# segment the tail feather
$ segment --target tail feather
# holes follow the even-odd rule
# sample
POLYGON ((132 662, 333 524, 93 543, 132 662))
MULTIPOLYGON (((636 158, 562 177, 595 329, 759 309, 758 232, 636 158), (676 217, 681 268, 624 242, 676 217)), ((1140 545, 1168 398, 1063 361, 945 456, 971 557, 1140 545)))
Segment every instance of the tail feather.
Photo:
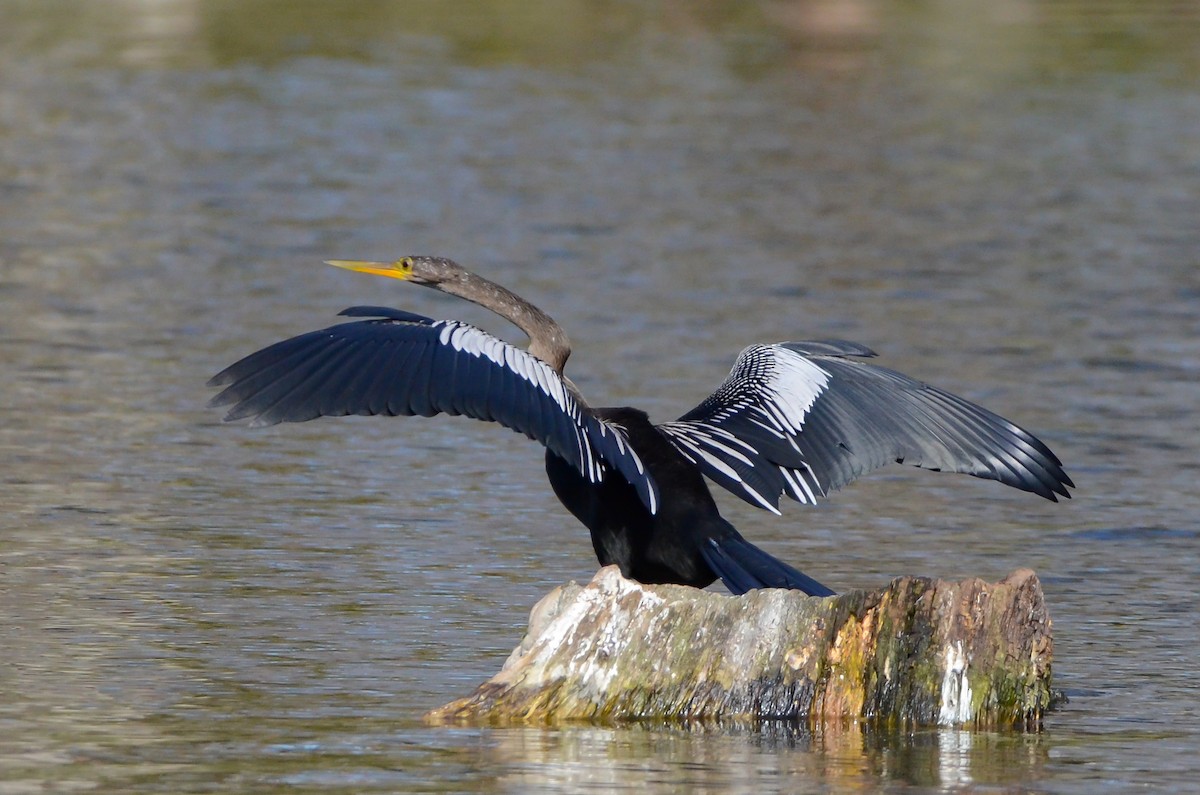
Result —
POLYGON ((800 590, 809 595, 822 597, 835 595, 834 591, 753 545, 740 536, 721 539, 710 539, 701 549, 704 559, 731 592, 738 596, 752 589, 777 588, 800 590))

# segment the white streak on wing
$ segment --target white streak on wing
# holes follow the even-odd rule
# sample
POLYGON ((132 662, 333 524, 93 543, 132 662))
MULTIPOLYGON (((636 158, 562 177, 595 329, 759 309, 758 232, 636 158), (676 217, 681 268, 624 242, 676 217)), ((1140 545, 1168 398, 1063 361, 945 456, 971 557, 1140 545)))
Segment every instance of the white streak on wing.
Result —
POLYGON ((743 482, 733 470, 733 466, 755 469, 769 466, 781 473, 789 496, 803 503, 814 503, 822 489, 810 466, 802 462, 799 467, 779 465, 771 451, 783 443, 803 460, 803 452, 797 442, 814 404, 828 388, 832 377, 829 372, 803 355, 780 345, 751 345, 741 352, 724 383, 702 404, 703 419, 679 421, 660 426, 688 460, 736 483, 755 502, 778 514, 777 509, 743 482), (753 436, 766 435, 761 449, 727 428, 726 423, 745 423, 754 427, 753 436))
MULTIPOLYGON (((523 350, 494 337, 473 326, 455 321, 440 321, 438 334, 439 344, 476 357, 484 357, 498 366, 507 369, 538 389, 553 401, 574 424, 576 447, 582 473, 592 483, 602 482, 606 472, 606 462, 598 452, 588 434, 580 408, 558 374, 550 366, 523 350)), ((596 419, 594 429, 604 439, 611 432, 618 453, 632 460, 638 472, 645 476, 645 467, 639 456, 628 445, 625 434, 617 427, 596 419)), ((649 493, 650 510, 653 514, 657 511, 657 501, 652 488, 649 493)))
POLYGON ((718 408, 713 415, 713 422, 718 422, 740 409, 745 412, 747 420, 756 424, 780 438, 790 438, 802 430, 806 417, 813 404, 826 389, 830 379, 829 373, 801 355, 777 345, 755 345, 747 348, 739 355, 726 386, 731 400, 728 408, 718 408))
POLYGON ((517 372, 516 360, 519 352, 515 347, 509 346, 505 346, 504 351, 505 360, 501 365, 514 372, 517 372))
POLYGON ((478 358, 484 354, 484 350, 483 346, 487 340, 477 333, 473 333, 473 329, 464 326, 456 329, 453 341, 459 349, 469 354, 478 358))
POLYGON ((713 468, 732 480, 741 483, 743 482, 736 471, 727 465, 724 461, 700 447, 696 447, 695 450, 700 457, 713 468))
POLYGON ((602 428, 612 432, 616 444, 621 453, 630 455, 634 462, 639 473, 645 474, 645 470, 644 465, 640 458, 632 448, 628 447, 626 435, 623 428, 619 426, 601 421, 600 424, 602 428))
POLYGON ((748 350, 751 356, 757 356, 766 370, 764 383, 757 385, 761 391, 762 407, 773 420, 779 421, 780 428, 798 432, 802 427, 806 416, 815 401, 827 388, 830 378, 828 372, 799 354, 782 347, 773 345, 753 347, 748 350))
POLYGON ((736 445, 748 453, 753 454, 757 452, 753 446, 725 429, 718 426, 710 425, 706 425, 700 426, 690 426, 702 434, 717 439, 721 440, 728 445, 736 445))
POLYGON ((514 371, 527 382, 531 380, 529 369, 529 362, 526 356, 518 354, 514 362, 514 371))
POLYGON ((744 482, 735 470, 728 466, 725 462, 701 448, 696 448, 698 453, 711 467, 737 483, 742 490, 765 508, 777 514, 781 512, 759 493, 744 482))
POLYGON ((550 384, 550 379, 557 380, 557 375, 552 373, 551 368, 547 365, 537 361, 534 366, 534 371, 538 385, 547 396, 552 396, 553 390, 550 384))
POLYGON ((577 435, 577 454, 582 472, 588 481, 594 483, 598 482, 595 471, 590 450, 587 444, 586 437, 582 435, 577 435))
POLYGON ((783 467, 779 467, 785 482, 785 487, 789 495, 798 501, 805 502, 803 498, 804 494, 791 471, 783 467))
POLYGON ((799 478, 801 483, 804 487, 811 502, 815 505, 818 494, 824 496, 825 492, 816 474, 808 464, 804 464, 806 472, 799 472, 799 478))
POLYGON ((744 491, 752 497, 765 509, 776 515, 782 515, 781 511, 769 501, 762 496, 757 490, 753 489, 742 481, 741 486, 744 491))
POLYGON ((561 378, 556 378, 552 380, 552 388, 553 386, 552 396, 556 403, 566 411, 568 404, 563 384, 561 378))
POLYGON ((790 420, 783 412, 783 406, 772 400, 764 404, 762 411, 773 424, 776 429, 784 434, 797 431, 800 428, 790 420))
POLYGON ((595 483, 603 480, 605 472, 602 460, 595 450, 590 439, 585 435, 584 437, 586 441, 589 463, 592 468, 595 483))
POLYGON ((671 433, 671 437, 672 441, 677 443, 677 446, 680 451, 690 462, 694 464, 698 463, 699 450, 690 438, 682 434, 671 433))
POLYGON ((694 433, 695 429, 689 428, 685 431, 681 424, 666 424, 673 426, 667 429, 671 438, 682 446, 677 448, 691 463, 698 463, 700 458, 713 469, 738 484, 743 491, 766 509, 778 515, 780 511, 760 493, 748 485, 733 468, 716 455, 705 449, 702 445, 709 445, 719 450, 724 451, 752 466, 752 462, 725 446, 717 443, 711 439, 688 435, 689 430, 694 433))
POLYGON ((544 375, 542 371, 544 365, 535 359, 528 363, 529 379, 532 385, 538 388, 545 393, 549 392, 544 380, 544 375))
POLYGON ((740 452, 719 441, 712 436, 707 435, 702 437, 704 445, 716 451, 724 453, 728 456, 735 459, 748 466, 753 467, 753 462, 740 452))
POLYGON ((789 438, 789 435, 785 433, 778 428, 768 424, 752 416, 746 419, 751 422, 767 431, 778 438, 783 439, 789 438))
POLYGON ((465 352, 478 358, 482 356, 484 351, 482 344, 485 340, 479 335, 474 333, 469 329, 465 327, 460 327, 455 333, 457 340, 458 347, 465 352))
POLYGON ((796 470, 785 467, 779 467, 794 499, 801 503, 816 504, 816 498, 811 488, 802 474, 796 470))
POLYGON ((495 364, 502 365, 504 361, 503 351, 504 343, 496 340, 484 338, 480 338, 474 342, 473 347, 479 351, 480 355, 485 357, 495 364))

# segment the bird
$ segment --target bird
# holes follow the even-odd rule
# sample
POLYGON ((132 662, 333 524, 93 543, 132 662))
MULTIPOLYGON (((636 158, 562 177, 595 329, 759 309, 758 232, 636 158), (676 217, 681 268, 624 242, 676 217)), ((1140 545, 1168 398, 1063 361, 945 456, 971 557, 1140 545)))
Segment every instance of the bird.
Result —
POLYGON ((1075 487, 1056 455, 1029 431, 959 396, 867 361, 877 354, 861 344, 838 339, 753 344, 741 351, 724 381, 707 398, 675 420, 656 424, 637 407, 592 407, 563 371, 571 351, 568 335, 548 314, 508 289, 440 256, 405 256, 393 261, 329 260, 331 266, 418 284, 478 304, 513 323, 528 337, 528 347, 521 348, 468 323, 379 306, 352 306, 339 314, 354 320, 280 341, 248 355, 213 376, 207 385, 222 388, 209 405, 229 407, 224 419, 262 426, 347 415, 425 416, 460 415, 501 424, 545 445, 545 470, 556 497, 588 530, 600 565, 617 565, 624 577, 646 584, 670 583, 703 588, 719 580, 735 595, 766 588, 794 589, 819 598, 836 594, 832 589, 751 543, 720 513, 707 481, 715 483, 755 506, 779 515, 782 496, 809 505, 867 473, 892 462, 991 479, 1056 502, 1075 487))

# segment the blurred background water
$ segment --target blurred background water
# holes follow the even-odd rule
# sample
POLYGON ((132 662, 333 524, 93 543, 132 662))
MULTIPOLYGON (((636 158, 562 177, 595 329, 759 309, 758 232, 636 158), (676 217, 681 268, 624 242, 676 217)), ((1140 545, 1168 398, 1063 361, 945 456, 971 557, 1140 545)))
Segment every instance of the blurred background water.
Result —
POLYGON ((1200 457, 1200 4, 1160 0, 907 2, 844 0, 283 2, 279 0, 0 0, 0 791, 206 792, 959 791, 1126 792, 1136 787, 1196 791, 1200 457), (445 253, 526 295, 562 321, 576 344, 570 374, 595 404, 635 403, 661 422, 690 408, 721 380, 738 351, 749 342, 843 336, 877 348, 884 363, 980 401, 1034 430, 1061 455, 1079 486, 1075 500, 1058 506, 990 483, 892 468, 851 486, 814 510, 792 505, 781 520, 725 498, 725 514, 752 539, 839 590, 877 586, 900 574, 997 578, 1022 565, 1039 570, 1056 626, 1056 682, 1072 699, 1038 734, 867 730, 855 725, 724 733, 652 729, 430 730, 422 712, 465 693, 500 667, 540 595, 596 568, 587 535, 552 498, 536 446, 500 428, 458 419, 349 419, 259 430, 220 424, 203 381, 239 356, 279 338, 326 325, 347 304, 380 303, 513 332, 475 308, 430 292, 322 267, 324 258, 391 258, 408 253, 445 253))

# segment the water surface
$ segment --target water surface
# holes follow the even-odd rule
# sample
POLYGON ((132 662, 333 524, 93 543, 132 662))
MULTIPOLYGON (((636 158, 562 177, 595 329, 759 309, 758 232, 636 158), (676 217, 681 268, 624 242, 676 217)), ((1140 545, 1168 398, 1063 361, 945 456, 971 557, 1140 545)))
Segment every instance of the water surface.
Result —
POLYGON ((1003 789, 1085 793, 1197 788, 1197 627, 1200 332, 1200 10, 1192 3, 971 3, 946 7, 862 2, 647 4, 406 3, 26 2, 0 1, 0 501, 0 792, 712 791, 716 792, 1003 789), (1055 622, 1056 682, 1072 699, 1038 734, 865 731, 854 725, 722 733, 651 729, 433 730, 418 719, 492 674, 519 639, 530 606, 553 586, 594 572, 589 540, 548 491, 536 446, 502 429, 459 419, 352 419, 259 430, 219 424, 203 380, 254 347, 328 323, 348 304, 382 303, 513 332, 476 309, 423 290, 321 267, 327 257, 388 258, 417 251, 451 255, 535 300, 566 325, 576 343, 570 374, 595 404, 634 403, 664 421, 698 403, 748 342, 842 336, 877 348, 886 364, 974 398, 1033 429, 1061 455, 1079 486, 1076 500, 1058 506, 990 483, 893 468, 854 485, 815 510, 793 505, 781 520, 725 498, 726 515, 748 536, 838 589, 874 587, 899 574, 999 578, 1020 565, 1039 570, 1055 622))

